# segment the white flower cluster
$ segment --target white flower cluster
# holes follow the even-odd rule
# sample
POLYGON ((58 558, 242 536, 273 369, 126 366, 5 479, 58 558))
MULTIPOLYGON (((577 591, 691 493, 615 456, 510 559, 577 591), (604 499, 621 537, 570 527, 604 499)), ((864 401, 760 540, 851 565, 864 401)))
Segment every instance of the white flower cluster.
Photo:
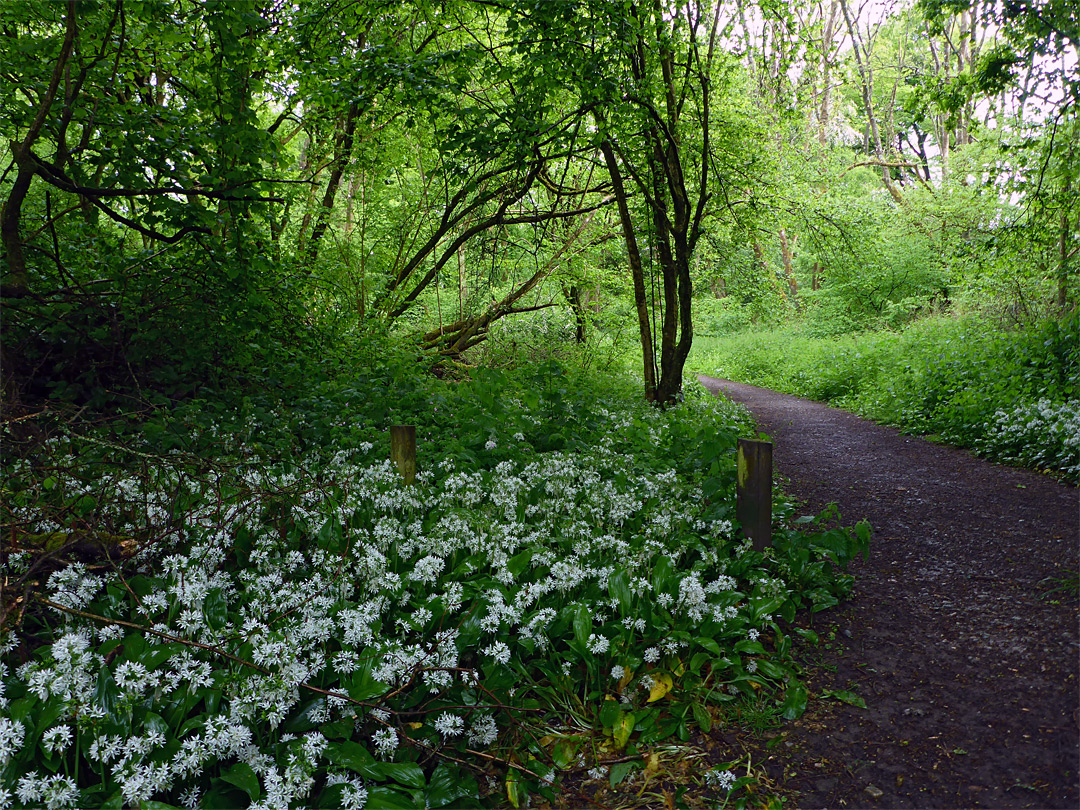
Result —
POLYGON ((721 770, 711 769, 705 772, 706 783, 721 790, 729 791, 734 786, 736 779, 735 775, 729 770, 721 770))
POLYGON ((22 746, 25 736, 25 726, 20 722, 3 716, 0 720, 0 767, 6 766, 22 746))
MULTIPOLYGON (((41 739, 47 752, 69 753, 79 733, 81 751, 120 787, 124 801, 135 805, 171 792, 189 806, 198 805, 205 770, 234 761, 250 766, 262 788, 258 808, 304 805, 326 764, 326 740, 314 732, 290 739, 275 730, 301 710, 315 724, 352 718, 379 758, 392 759, 407 738, 388 712, 358 707, 339 697, 310 698, 306 684, 364 683, 369 696, 413 689, 438 700, 449 690, 480 686, 481 671, 512 664, 526 650, 565 649, 569 639, 550 636, 566 605, 585 605, 596 627, 585 644, 589 654, 620 660, 631 643, 648 664, 677 653, 688 642, 657 638, 637 609, 650 600, 693 623, 734 619, 736 585, 714 553, 699 551, 730 535, 730 522, 700 520, 701 496, 670 470, 638 471, 633 455, 618 453, 618 430, 632 427, 663 443, 669 427, 661 415, 646 407, 637 412, 608 411, 612 434, 590 453, 550 452, 499 463, 494 470, 460 470, 448 462, 420 476, 416 487, 404 487, 390 462, 368 457, 369 445, 304 462, 320 473, 251 465, 232 480, 234 496, 221 497, 228 487, 181 478, 165 468, 138 479, 110 477, 104 485, 118 505, 100 507, 120 532, 152 529, 165 539, 139 557, 141 583, 129 619, 154 628, 145 638, 116 626, 93 625, 65 614, 59 638, 16 674, 30 694, 63 707, 41 739), (201 689, 220 699, 205 721, 170 740, 152 725, 128 736, 91 732, 107 714, 98 688, 107 683, 123 706, 197 700, 201 689), (636 606, 630 615, 607 588, 618 571, 636 606), (653 573, 660 563, 680 575, 654 594, 653 573), (180 520, 171 512, 179 494, 193 505, 180 520), (256 667, 236 667, 213 650, 243 657, 256 667), (96 645, 107 642, 121 654, 100 655, 96 645)), ((491 706, 439 710, 423 722, 448 744, 495 745, 500 730, 491 706)), ((49 597, 63 607, 85 611, 101 596, 109 581, 76 563, 50 576, 49 597)), ((78 805, 78 790, 66 778, 29 772, 14 786, 20 801, 60 807, 78 805)), ((0 765, 20 755, 27 732, 22 723, 0 717, 0 765)), ((354 778, 329 774, 347 807, 363 807, 368 787, 354 778)), ((624 667, 613 666, 611 678, 623 679, 624 667)), ((566 673, 581 661, 564 661, 566 673)))
POLYGON ((984 437, 976 443, 977 449, 1007 461, 1060 470, 1075 479, 1080 476, 1080 399, 1058 404, 1041 398, 1038 402, 1021 404, 1010 411, 997 410, 993 422, 986 425, 984 437))
POLYGON ((77 806, 79 793, 76 783, 72 778, 61 774, 47 775, 39 775, 36 770, 20 777, 16 785, 15 794, 19 801, 25 806, 43 803, 48 810, 57 810, 61 808, 72 808, 77 806))

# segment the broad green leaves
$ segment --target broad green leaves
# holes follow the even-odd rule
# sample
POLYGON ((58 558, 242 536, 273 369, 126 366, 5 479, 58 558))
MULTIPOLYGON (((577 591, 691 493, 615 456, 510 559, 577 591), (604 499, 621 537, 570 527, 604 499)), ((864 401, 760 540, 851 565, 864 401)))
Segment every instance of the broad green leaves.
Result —
MULTIPOLYGON (((613 754, 629 758, 606 775, 616 783, 640 766, 643 749, 713 727, 730 707, 798 711, 802 698, 778 616, 808 588, 838 596, 845 583, 831 571, 849 552, 826 542, 779 545, 772 559, 745 549, 720 516, 731 512, 720 489, 707 507, 696 497, 703 476, 730 476, 733 463, 721 437, 736 435, 743 415, 701 394, 674 414, 641 403, 628 382, 597 399, 595 386, 547 366, 513 376, 495 371, 452 385, 387 369, 386 379, 349 373, 318 383, 306 396, 274 402, 246 393, 229 407, 204 400, 180 405, 145 429, 124 434, 135 454, 117 450, 115 438, 71 437, 52 447, 59 456, 37 467, 4 458, 13 504, 70 521, 112 526, 119 537, 183 526, 157 568, 109 581, 76 566, 52 582, 91 615, 85 636, 70 625, 40 626, 41 643, 26 668, 8 669, 5 696, 27 742, 11 760, 19 773, 60 765, 90 767, 91 736, 59 752, 48 750, 71 724, 71 705, 61 692, 40 699, 26 680, 52 677, 58 666, 81 666, 79 712, 92 703, 102 715, 94 733, 136 740, 141 761, 185 761, 185 777, 143 799, 177 805, 182 792, 195 787, 213 808, 261 801, 278 787, 263 766, 293 771, 304 806, 337 807, 363 788, 374 807, 452 806, 477 803, 480 790, 455 760, 500 765, 500 792, 520 806, 586 757, 590 768, 613 754), (420 477, 407 491, 383 462, 388 451, 383 425, 392 416, 418 425, 420 477), (760 592, 760 580, 792 577, 790 600, 760 592), (85 490, 83 475, 94 484, 94 506, 86 516, 69 507, 85 490), (171 642, 132 628, 93 635, 114 619, 176 637, 171 642), (685 457, 697 435, 712 436, 707 463, 685 457), (565 449, 548 449, 538 425, 560 434, 565 449), (393 386, 393 403, 373 401, 369 393, 393 386), (555 735, 572 718, 581 732, 555 735), (448 755, 432 765, 427 751, 448 755), (546 425, 552 410, 563 422, 546 425)), ((112 806, 126 779, 108 771, 79 797, 85 807, 112 806)))

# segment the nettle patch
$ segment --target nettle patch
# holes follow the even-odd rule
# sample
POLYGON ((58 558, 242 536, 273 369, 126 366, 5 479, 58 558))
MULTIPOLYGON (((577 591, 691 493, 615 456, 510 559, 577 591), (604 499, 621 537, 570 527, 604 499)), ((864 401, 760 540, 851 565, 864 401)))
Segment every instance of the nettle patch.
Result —
MULTIPOLYGON (((868 528, 802 533, 778 526, 775 548, 758 554, 733 526, 733 465, 730 441, 714 441, 698 475, 642 448, 668 446, 668 431, 708 425, 721 412, 698 401, 674 413, 595 411, 606 430, 590 451, 538 451, 524 434, 489 432, 482 451, 426 459, 415 486, 406 486, 379 449, 355 430, 352 441, 276 463, 203 464, 143 452, 125 469, 87 464, 86 454, 106 443, 55 442, 49 466, 20 461, 8 469, 8 515, 25 549, 9 554, 7 578, 26 588, 4 640, 0 806, 93 807, 434 807, 475 803, 524 805, 532 792, 554 796, 562 773, 579 770, 619 781, 630 772, 627 753, 710 728, 721 704, 770 696, 777 710, 795 718, 808 699, 790 656, 790 623, 799 609, 833 606, 852 586, 845 564, 867 546, 868 528)), ((719 799, 746 782, 720 770, 706 783, 719 799)))

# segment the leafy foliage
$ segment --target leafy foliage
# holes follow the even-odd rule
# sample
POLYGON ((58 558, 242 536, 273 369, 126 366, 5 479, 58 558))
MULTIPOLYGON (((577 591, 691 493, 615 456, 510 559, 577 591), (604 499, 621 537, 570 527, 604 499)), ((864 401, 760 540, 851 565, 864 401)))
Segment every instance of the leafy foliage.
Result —
POLYGON ((900 333, 882 332, 830 339, 809 337, 795 329, 745 333, 712 343, 694 358, 696 370, 836 404, 915 433, 933 435, 998 459, 1056 471, 1073 481, 1080 478, 1080 448, 1076 430, 1080 400, 1080 329, 1076 315, 1064 320, 1051 320, 1025 330, 1004 331, 979 318, 922 320, 900 333))
POLYGON ((701 394, 665 413, 644 405, 632 380, 615 378, 598 397, 596 380, 551 364, 506 372, 478 370, 469 381, 452 385, 409 371, 415 359, 375 342, 352 344, 363 371, 334 369, 342 357, 310 365, 301 374, 316 383, 283 397, 272 389, 190 402, 137 424, 115 421, 102 428, 45 421, 46 442, 8 433, 19 453, 5 457, 4 524, 15 540, 8 576, 26 598, 5 627, 3 786, 22 802, 87 807, 143 802, 223 806, 415 807, 523 801, 532 791, 550 795, 560 774, 601 764, 711 725, 710 708, 752 697, 795 717, 806 707, 789 635, 797 611, 829 608, 851 590, 848 562, 866 548, 869 532, 781 523, 773 551, 754 552, 733 523, 734 441, 750 429, 744 411, 701 394), (385 428, 394 423, 417 424, 420 470, 416 486, 405 486, 386 458, 385 428))

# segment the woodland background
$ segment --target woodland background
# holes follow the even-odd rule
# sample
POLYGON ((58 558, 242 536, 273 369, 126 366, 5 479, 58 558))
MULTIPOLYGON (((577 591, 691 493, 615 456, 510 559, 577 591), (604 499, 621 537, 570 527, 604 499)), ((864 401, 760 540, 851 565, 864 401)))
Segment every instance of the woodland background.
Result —
POLYGON ((980 313, 1009 330, 1076 310, 1077 17, 1069 2, 828 2, 811 3, 620 4, 607 2, 485 3, 8 2, 1 8, 3 107, 4 386, 9 400, 55 397, 87 404, 140 386, 175 398, 216 380, 276 366, 311 340, 334 344, 343 333, 388 333, 449 361, 482 362, 527 351, 640 351, 647 398, 670 403, 680 388, 693 329, 706 336, 797 318, 814 337, 904 327, 924 315, 980 313))
MULTIPOLYGON (((1074 0, 622 2, 618 0, 262 0, 7 0, 0 4, 0 372, 2 388, 0 659, 0 807, 443 807, 608 802, 647 807, 780 807, 783 799, 746 751, 693 747, 719 726, 757 733, 801 716, 812 699, 866 705, 850 690, 809 694, 806 659, 821 640, 811 618, 851 594, 850 560, 870 550, 870 526, 843 527, 835 511, 806 516, 776 491, 772 547, 755 550, 737 525, 735 440, 758 435, 749 413, 695 384, 699 372, 810 396, 1005 461, 1080 480, 1078 9, 1074 0), (388 461, 388 427, 416 426, 418 474, 408 487, 388 461)), ((1075 571, 1044 587, 1076 594, 1075 571)))

